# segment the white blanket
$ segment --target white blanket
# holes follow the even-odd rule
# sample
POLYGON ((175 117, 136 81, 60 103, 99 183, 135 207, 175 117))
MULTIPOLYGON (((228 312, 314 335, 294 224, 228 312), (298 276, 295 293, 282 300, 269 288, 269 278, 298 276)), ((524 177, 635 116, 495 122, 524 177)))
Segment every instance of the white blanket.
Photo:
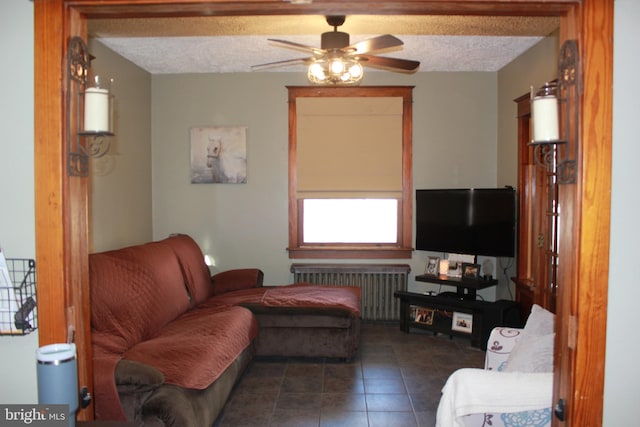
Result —
POLYGON ((461 417, 476 413, 509 413, 539 409, 550 408, 552 403, 553 383, 553 373, 535 373, 503 372, 466 368, 458 370, 451 375, 442 390, 442 395, 437 412, 436 427, 463 427, 464 423, 461 417))

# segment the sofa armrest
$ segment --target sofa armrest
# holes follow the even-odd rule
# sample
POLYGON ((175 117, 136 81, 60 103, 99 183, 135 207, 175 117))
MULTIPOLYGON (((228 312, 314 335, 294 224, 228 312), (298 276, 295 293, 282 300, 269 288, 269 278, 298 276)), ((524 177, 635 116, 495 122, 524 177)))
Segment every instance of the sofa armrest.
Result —
MULTIPOLYGON (((436 427, 443 427, 460 426, 464 425, 463 419, 466 415, 488 413, 513 414, 514 422, 504 423, 504 425, 545 425, 539 421, 548 420, 551 415, 550 409, 552 405, 553 395, 553 373, 535 373, 501 372, 469 368, 464 368, 456 371, 449 377, 442 390, 442 396, 437 409, 436 427), (523 411, 537 411, 543 417, 532 422, 532 414, 523 411)), ((503 425, 501 422, 492 425, 503 425)))
POLYGON ((502 371, 510 354, 522 332, 523 329, 506 327, 497 327, 492 330, 488 340, 485 361, 485 370, 491 370, 502 371))
POLYGON ((164 375, 157 369, 149 365, 131 360, 121 359, 116 366, 114 376, 121 408, 124 418, 131 421, 136 420, 141 420, 143 416, 143 407, 146 401, 160 389, 164 384, 164 375))
POLYGON ((264 274, 260 269, 237 269, 229 270, 213 275, 211 278, 213 289, 213 295, 217 295, 232 291, 253 288, 262 287, 264 274))
POLYGON ((138 362, 125 359, 121 359, 116 366, 115 373, 115 381, 119 390, 129 390, 144 391, 157 388, 164 383, 164 375, 157 369, 149 365, 138 362))

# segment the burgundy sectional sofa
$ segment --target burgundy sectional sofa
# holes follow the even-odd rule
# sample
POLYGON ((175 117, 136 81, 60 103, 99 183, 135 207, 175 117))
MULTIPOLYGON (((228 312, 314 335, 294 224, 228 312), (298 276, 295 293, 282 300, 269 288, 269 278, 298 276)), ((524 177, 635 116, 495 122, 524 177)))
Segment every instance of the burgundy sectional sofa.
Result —
POLYGON ((327 357, 349 359, 357 353, 360 335, 360 289, 353 287, 325 287, 303 284, 269 287, 262 287, 263 273, 257 269, 242 269, 223 272, 211 277, 200 249, 193 239, 185 235, 176 235, 160 241, 90 255, 90 268, 94 393, 96 419, 137 421, 147 426, 211 426, 221 411, 233 387, 255 355, 327 357))

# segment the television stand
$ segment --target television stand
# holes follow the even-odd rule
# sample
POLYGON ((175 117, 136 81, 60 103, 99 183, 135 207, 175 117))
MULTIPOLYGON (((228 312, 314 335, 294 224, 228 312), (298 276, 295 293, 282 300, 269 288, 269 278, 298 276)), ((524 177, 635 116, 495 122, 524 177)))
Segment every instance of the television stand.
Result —
POLYGON ((437 276, 424 274, 415 276, 416 281, 433 283, 450 286, 455 286, 457 289, 456 293, 459 298, 467 300, 475 301, 477 296, 477 290, 488 288, 498 284, 498 280, 494 279, 486 280, 480 279, 476 280, 472 279, 462 279, 458 277, 453 277, 445 275, 439 275, 437 276))
POLYGON ((452 339, 453 335, 470 338, 472 346, 486 350, 487 342, 490 333, 493 328, 499 326, 521 327, 519 303, 507 300, 501 300, 493 302, 472 300, 468 298, 459 298, 456 294, 446 292, 436 296, 403 291, 394 291, 394 297, 400 299, 400 329, 409 334, 411 327, 449 335, 452 339), (462 327, 454 322, 456 320, 466 322, 462 327))

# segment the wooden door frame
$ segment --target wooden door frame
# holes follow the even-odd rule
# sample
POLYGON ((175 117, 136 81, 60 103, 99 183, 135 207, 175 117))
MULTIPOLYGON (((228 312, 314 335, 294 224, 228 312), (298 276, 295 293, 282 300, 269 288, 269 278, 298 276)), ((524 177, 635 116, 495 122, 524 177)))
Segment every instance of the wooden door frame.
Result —
MULTIPOLYGON (((574 39, 578 41, 583 73, 583 89, 580 101, 580 150, 578 182, 563 192, 561 202, 564 209, 560 239, 562 271, 559 281, 567 291, 558 297, 558 333, 554 401, 563 396, 569 397, 567 425, 601 425, 604 382, 604 366, 609 253, 612 123, 613 43, 613 2, 606 0, 432 0, 377 1, 357 0, 346 3, 338 0, 315 0, 310 4, 296 5, 280 0, 236 0, 34 0, 35 31, 35 200, 40 344, 66 341, 71 327, 75 328, 75 339, 78 346, 80 384, 91 388, 91 359, 88 294, 88 262, 87 191, 86 178, 69 178, 66 173, 65 114, 66 43, 71 35, 86 37, 86 19, 157 16, 168 17, 172 16, 302 14, 410 14, 415 15, 444 14, 561 16, 561 40, 574 39)), ((78 420, 92 419, 90 408, 79 412, 78 420)), ((553 425, 565 425, 555 420, 553 425)))

